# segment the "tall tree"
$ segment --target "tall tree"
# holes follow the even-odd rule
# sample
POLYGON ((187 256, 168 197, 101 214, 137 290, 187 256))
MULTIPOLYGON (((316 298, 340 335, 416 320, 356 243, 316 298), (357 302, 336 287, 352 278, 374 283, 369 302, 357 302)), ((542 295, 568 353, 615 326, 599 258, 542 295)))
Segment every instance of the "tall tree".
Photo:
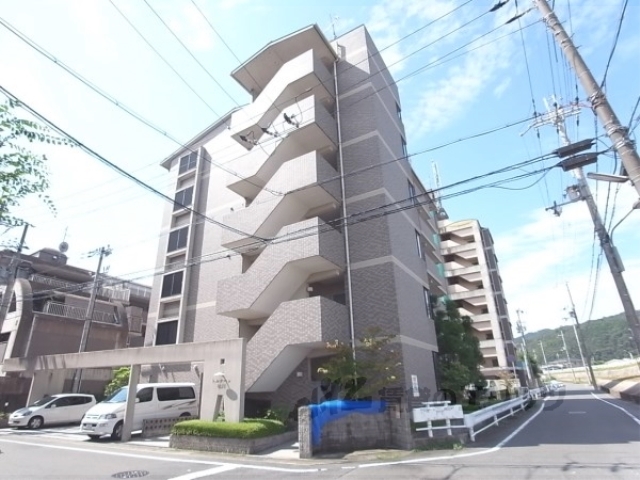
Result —
POLYGON ((381 328, 368 328, 356 344, 356 358, 354 362, 350 344, 338 341, 327 343, 327 349, 335 355, 322 367, 317 370, 319 374, 342 390, 345 399, 359 399, 375 397, 384 388, 398 384, 399 369, 401 365, 399 350, 393 348, 392 340, 396 336, 383 334, 381 328))
POLYGON ((24 220, 15 216, 12 212, 24 198, 30 195, 36 195, 48 206, 52 213, 56 213, 55 206, 46 192, 49 187, 48 171, 46 163, 48 158, 44 155, 36 154, 26 148, 28 144, 36 142, 58 145, 70 145, 69 141, 51 134, 47 128, 35 122, 16 116, 12 110, 18 105, 14 102, 0 104, 0 223, 12 226, 24 224, 24 220))
POLYGON ((468 316, 461 316, 455 303, 447 300, 444 305, 444 309, 437 310, 435 317, 435 323, 439 353, 438 358, 438 375, 441 389, 451 391, 458 395, 464 390, 465 386, 472 384, 484 384, 483 378, 479 369, 483 359, 478 340, 473 333, 472 322, 468 316))

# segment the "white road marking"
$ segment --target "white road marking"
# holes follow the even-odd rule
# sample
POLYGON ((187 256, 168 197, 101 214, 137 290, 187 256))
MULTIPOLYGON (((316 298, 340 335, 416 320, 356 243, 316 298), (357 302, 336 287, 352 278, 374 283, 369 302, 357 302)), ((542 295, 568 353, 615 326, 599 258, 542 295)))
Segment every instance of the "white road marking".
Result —
POLYGON ((567 413, 571 414, 586 414, 586 412, 584 411, 571 411, 567 413))
POLYGON ((639 419, 624 408, 611 402, 610 402, 599 397, 592 392, 591 395, 598 400, 599 400, 622 411, 623 412, 628 416, 633 419, 633 421, 639 425, 640 425, 640 419, 639 419))
POLYGON ((193 480, 207 476, 214 475, 236 469, 238 467, 231 465, 222 465, 209 469, 191 473, 186 474, 178 477, 174 477, 168 480, 193 480))
POLYGON ((48 444, 33 442, 12 440, 0 438, 0 443, 6 443, 39 447, 71 451, 124 457, 160 461, 178 463, 186 463, 217 466, 231 466, 234 468, 240 468, 280 472, 301 473, 315 473, 326 470, 317 468, 301 469, 243 464, 239 464, 193 459, 185 459, 166 456, 166 457, 103 450, 97 450, 89 448, 83 448, 48 444))
MULTIPOLYGON (((465 453, 456 455, 432 457, 429 458, 388 462, 364 464, 359 465, 359 468, 363 468, 385 466, 405 464, 413 464, 463 458, 482 455, 497 452, 506 444, 519 433, 543 411, 544 407, 544 402, 538 409, 535 414, 528 419, 513 432, 496 445, 495 447, 477 452, 465 453)), ((543 402, 547 401, 546 397, 543 402)))

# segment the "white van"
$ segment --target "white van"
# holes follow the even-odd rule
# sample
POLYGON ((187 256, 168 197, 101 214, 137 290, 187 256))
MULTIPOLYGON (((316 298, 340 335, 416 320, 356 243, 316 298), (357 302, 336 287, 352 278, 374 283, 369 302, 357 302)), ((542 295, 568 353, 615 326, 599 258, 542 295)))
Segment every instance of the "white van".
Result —
MULTIPOLYGON (((152 419, 197 416, 198 412, 198 401, 193 383, 158 383, 154 384, 139 384, 137 388, 136 402, 134 411, 132 431, 142 431, 143 420, 152 419)), ((121 438, 127 398, 128 387, 122 387, 102 402, 87 411, 81 423, 81 431, 89 436, 93 441, 105 435, 110 435, 112 439, 117 440, 121 438)))

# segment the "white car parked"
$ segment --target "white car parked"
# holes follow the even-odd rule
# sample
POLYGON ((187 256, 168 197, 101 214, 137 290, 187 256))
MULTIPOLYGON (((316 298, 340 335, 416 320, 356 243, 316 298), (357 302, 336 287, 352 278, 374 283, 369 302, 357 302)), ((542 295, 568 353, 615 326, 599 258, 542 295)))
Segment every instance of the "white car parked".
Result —
POLYGON ((85 413, 91 408, 96 405, 96 400, 93 395, 83 394, 58 394, 51 396, 47 396, 37 401, 25 408, 18 409, 9 416, 9 426, 21 428, 27 427, 33 429, 38 429, 46 425, 61 424, 80 423, 85 413))

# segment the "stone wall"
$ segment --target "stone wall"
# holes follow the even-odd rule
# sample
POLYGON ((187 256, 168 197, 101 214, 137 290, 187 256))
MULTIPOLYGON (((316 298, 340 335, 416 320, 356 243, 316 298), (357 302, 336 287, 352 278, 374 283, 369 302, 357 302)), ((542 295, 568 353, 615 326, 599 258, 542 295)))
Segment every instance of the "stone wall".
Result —
POLYGON ((143 420, 142 437, 145 438, 156 437, 170 434, 174 425, 179 422, 189 420, 198 419, 197 416, 187 416, 183 417, 162 418, 156 419, 147 419, 143 420))
POLYGON ((293 442, 296 438, 298 432, 286 432, 282 434, 262 438, 252 439, 218 438, 201 436, 181 435, 171 435, 170 440, 170 447, 173 448, 223 453, 252 454, 257 453, 272 448, 285 443, 293 442))
POLYGON ((449 436, 445 430, 437 430, 433 432, 433 437, 429 437, 428 432, 414 432, 411 420, 411 414, 409 410, 400 405, 389 405, 384 412, 373 414, 352 413, 325 424, 323 427, 319 445, 314 445, 312 441, 312 425, 309 407, 300 407, 298 415, 298 433, 300 458, 311 458, 317 454, 333 452, 349 452, 370 449, 385 449, 392 448, 404 450, 411 450, 424 447, 430 444, 439 442, 444 439, 457 440, 464 443, 468 440, 468 433, 461 429, 453 429, 453 435, 449 436))

